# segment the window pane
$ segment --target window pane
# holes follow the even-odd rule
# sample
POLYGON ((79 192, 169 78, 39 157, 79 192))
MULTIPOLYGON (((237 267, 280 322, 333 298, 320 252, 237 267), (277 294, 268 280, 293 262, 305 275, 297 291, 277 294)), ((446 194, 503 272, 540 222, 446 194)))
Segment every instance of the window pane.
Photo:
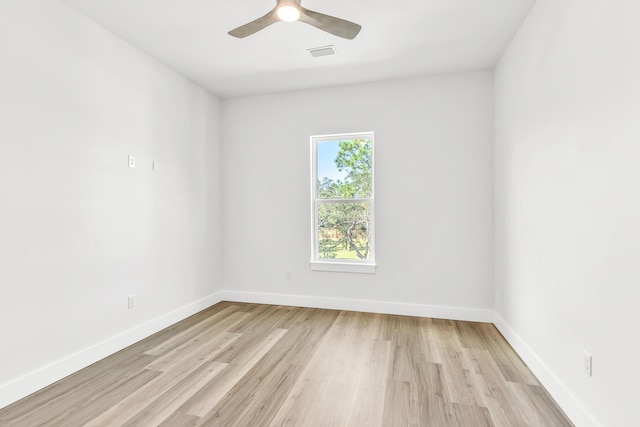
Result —
POLYGON ((346 198, 350 199, 359 198, 370 198, 372 194, 372 141, 368 139, 354 139, 350 140, 321 141, 317 145, 317 198, 324 199, 346 198))
POLYGON ((371 204, 367 202, 341 202, 337 203, 323 202, 318 202, 318 234, 317 239, 318 245, 317 249, 318 259, 340 259, 369 260, 371 255, 370 236, 371 204))

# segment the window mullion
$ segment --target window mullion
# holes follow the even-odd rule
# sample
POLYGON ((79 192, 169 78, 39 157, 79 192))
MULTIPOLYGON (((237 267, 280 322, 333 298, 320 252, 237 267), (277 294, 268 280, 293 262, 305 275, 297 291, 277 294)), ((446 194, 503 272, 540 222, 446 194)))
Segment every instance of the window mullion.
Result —
POLYGON ((335 199, 326 199, 318 198, 314 200, 319 203, 372 203, 374 199, 375 198, 359 198, 349 199, 345 198, 335 199))

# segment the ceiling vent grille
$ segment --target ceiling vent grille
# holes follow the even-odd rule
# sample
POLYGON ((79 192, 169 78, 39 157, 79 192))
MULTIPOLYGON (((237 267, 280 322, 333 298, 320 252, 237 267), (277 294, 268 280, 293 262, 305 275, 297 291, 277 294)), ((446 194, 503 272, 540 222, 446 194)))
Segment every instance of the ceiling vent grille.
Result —
POLYGON ((313 58, 314 57, 320 57, 324 56, 335 55, 337 52, 335 46, 331 45, 327 46, 307 49, 313 58))

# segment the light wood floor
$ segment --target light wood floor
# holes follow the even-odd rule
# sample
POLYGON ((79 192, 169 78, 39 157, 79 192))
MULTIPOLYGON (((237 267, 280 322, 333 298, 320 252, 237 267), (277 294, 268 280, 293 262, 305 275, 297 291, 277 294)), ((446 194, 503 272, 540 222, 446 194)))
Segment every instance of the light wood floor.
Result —
POLYGON ((491 324, 301 308, 222 302, 154 335, 0 411, 1 426, 296 426, 465 426, 568 426, 572 425, 532 374, 491 324))

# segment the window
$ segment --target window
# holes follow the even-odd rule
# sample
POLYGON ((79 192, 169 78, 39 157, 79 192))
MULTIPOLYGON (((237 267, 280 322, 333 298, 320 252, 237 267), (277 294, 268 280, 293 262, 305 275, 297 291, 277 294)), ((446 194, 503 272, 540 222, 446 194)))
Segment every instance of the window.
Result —
POLYGON ((311 153, 312 173, 311 182, 312 220, 312 253, 311 266, 313 270, 371 273, 375 273, 374 192, 374 132, 349 134, 316 136, 311 136, 311 153))

